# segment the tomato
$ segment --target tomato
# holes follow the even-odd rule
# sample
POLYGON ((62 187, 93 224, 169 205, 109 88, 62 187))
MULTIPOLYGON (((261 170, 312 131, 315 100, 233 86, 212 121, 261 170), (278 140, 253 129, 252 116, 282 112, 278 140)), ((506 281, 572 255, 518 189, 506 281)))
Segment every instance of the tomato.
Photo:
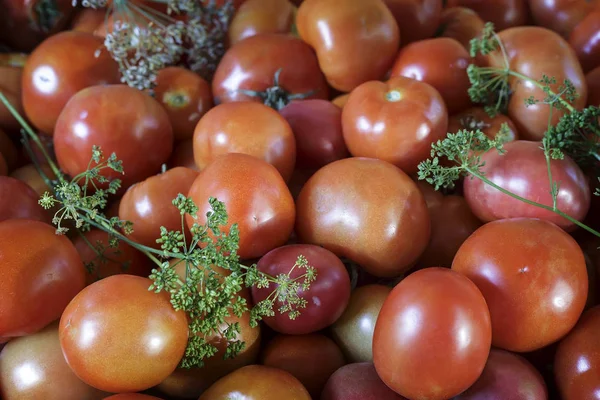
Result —
MULTIPOLYGON (((46 157, 33 139, 29 138, 25 139, 33 153, 31 156, 24 146, 22 147, 20 153, 20 161, 24 163, 33 163, 37 161, 40 165, 48 165, 48 161, 46 157)), ((47 157, 51 159, 56 164, 56 158, 54 150, 53 142, 53 138, 49 136, 43 135, 39 135, 38 138, 42 146, 45 150, 47 157)))
POLYGON ((175 139, 179 141, 191 138, 193 136, 194 128, 202 116, 213 106, 213 102, 210 84, 197 74, 191 71, 181 67, 168 67, 159 71, 156 80, 156 85, 154 89, 155 98, 161 103, 167 112, 172 126, 175 139))
POLYGON ((276 111, 265 105, 252 102, 232 102, 218 105, 203 117, 195 128, 193 139, 194 157, 197 166, 201 171, 217 157, 227 153, 243 153, 259 158, 273 165, 280 173, 285 181, 289 180, 295 166, 296 154, 296 144, 292 130, 285 118, 276 111))
POLYGON ((247 400, 311 400, 311 397, 304 386, 291 374, 283 370, 271 367, 256 365, 251 365, 239 369, 222 378, 201 395, 198 400, 226 400, 238 397, 247 400))
POLYGON ((296 166, 303 169, 317 169, 329 163, 349 156, 343 136, 341 123, 342 115, 341 108, 328 101, 319 99, 294 101, 279 112, 289 124, 295 136, 297 153, 296 166))
POLYGON ((58 323, 52 323, 37 333, 11 340, 0 354, 0 396, 5 400, 100 400, 105 396, 99 391, 83 383, 71 370, 65 361, 60 345, 58 331, 58 323))
POLYGON ((440 18, 443 7, 443 2, 436 0, 384 0, 384 1, 396 20, 400 31, 400 36, 402 45, 429 38, 433 36, 440 18))
POLYGON ((76 93, 85 88, 97 85, 116 84, 120 81, 119 69, 117 64, 106 50, 99 51, 103 46, 103 40, 91 34, 83 32, 67 31, 50 37, 37 47, 28 58, 23 71, 22 99, 26 116, 35 127, 47 135, 53 135, 59 115, 67 103, 76 93))
POLYGON ((318 98, 327 99, 329 92, 326 80, 319 68, 318 60, 311 48, 301 40, 290 35, 278 34, 260 34, 248 38, 235 44, 227 50, 216 69, 212 84, 213 95, 217 104, 235 101, 250 101, 263 102, 260 98, 246 95, 240 91, 245 90, 262 92, 273 86, 276 72, 281 69, 278 85, 290 94, 306 94, 313 92, 310 98, 318 98))
POLYGON ((600 30, 600 8, 595 11, 588 14, 581 22, 576 25, 569 36, 569 43, 576 53, 584 72, 588 72, 596 67, 600 66, 600 39, 597 34, 600 30))
POLYGON ((298 196, 299 196, 300 192, 306 183, 310 178, 316 171, 311 169, 310 170, 306 169, 295 169, 288 183, 288 187, 294 199, 297 200, 298 196))
MULTIPOLYGON (((188 195, 199 208, 197 215, 197 222, 203 225, 206 221, 206 214, 210 209, 208 199, 213 196, 224 203, 229 218, 225 231, 234 223, 238 224, 239 232, 239 245, 238 254, 241 259, 252 259, 260 257, 271 250, 284 244, 288 239, 292 231, 296 212, 293 199, 283 179, 275 167, 260 159, 245 154, 231 153, 218 157, 199 174, 191 187, 188 195)), ((189 215, 186 221, 190 227, 194 221, 189 215)))
POLYGON ((376 323, 373 340, 374 365, 383 382, 396 392, 410 399, 444 400, 463 392, 477 380, 483 370, 490 350, 491 338, 490 314, 484 298, 475 284, 462 275, 446 268, 427 268, 409 275, 394 288, 384 303, 376 323))
POLYGON ((510 118, 502 114, 499 114, 491 118, 482 107, 473 107, 451 116, 450 115, 448 126, 448 132, 455 133, 462 129, 473 130, 479 129, 488 137, 493 139, 497 136, 501 129, 504 123, 508 126, 506 141, 513 141, 518 139, 518 134, 514 124, 510 118))
POLYGON ((70 24, 71 30, 76 31, 89 33, 93 33, 101 24, 104 24, 108 10, 104 9, 84 8, 79 10, 78 10, 75 16, 72 20, 70 24))
POLYGON ((194 159, 193 150, 193 138, 191 139, 184 140, 175 144, 172 154, 167 163, 168 168, 183 167, 197 171, 199 171, 194 159))
POLYGON ((230 24, 228 31, 230 44, 234 44, 244 39, 258 34, 269 33, 289 33, 294 19, 294 5, 287 0, 248 0, 243 3, 235 14, 230 24))
POLYGON ((548 391, 541 375, 530 363, 523 358, 515 354, 505 351, 496 349, 492 349, 485 367, 482 374, 475 384, 466 391, 454 398, 454 400, 476 400, 488 398, 491 399, 513 399, 544 400, 548 400, 548 391))
POLYGON ((174 371, 184 354, 188 337, 188 327, 186 315, 181 311, 175 312, 170 303, 170 296, 165 291, 157 294, 148 290, 152 282, 147 278, 124 274, 114 275, 89 285, 70 302, 61 317, 59 331, 61 345, 65 359, 75 374, 86 383, 101 390, 114 393, 139 391, 147 389, 158 384, 174 371))
POLYGON ((422 253, 427 245, 430 235, 430 221, 425 201, 415 183, 399 169, 384 161, 362 158, 350 158, 331 163, 316 172, 306 183, 297 200, 296 232, 302 242, 320 245, 333 252, 340 257, 345 257, 357 263, 368 272, 379 277, 396 277, 409 269, 422 253))
MULTIPOLYGON (((17 111, 20 115, 24 115, 22 100, 22 82, 23 68, 10 66, 0 65, 0 91, 17 111)), ((0 129, 4 129, 8 132, 18 132, 21 127, 17 120, 13 116, 7 108, 3 104, 0 107, 0 129)))
POLYGON ((349 303, 341 317, 331 326, 331 333, 334 340, 340 347, 347 359, 352 362, 372 362, 373 358, 372 348, 373 334, 376 321, 382 306, 385 300, 391 291, 390 287, 378 284, 372 284, 356 288, 351 294, 349 303))
POLYGON ((329 338, 321 334, 311 334, 307 335, 278 335, 267 344, 262 354, 262 361, 264 365, 285 370, 297 378, 305 387, 314 399, 318 399, 328 379, 334 372, 345 364, 344 357, 337 345, 329 338))
MULTIPOLYGON (((505 144, 506 153, 502 154, 493 149, 482 155, 482 160, 485 164, 481 169, 487 179, 499 186, 525 198, 551 207, 553 203, 549 184, 546 159, 540 143, 520 140, 505 144)), ((513 198, 491 187, 478 178, 467 178, 464 182, 464 195, 475 215, 483 221, 491 221, 505 218, 522 217, 541 218, 555 223, 564 229, 573 229, 576 225, 551 211, 542 209, 513 198)), ((552 178, 558 185, 557 208, 577 220, 583 220, 589 209, 591 196, 586 177, 578 166, 566 155, 563 160, 551 160, 552 178)))
POLYGON ((1 152, 0 155, 0 176, 4 176, 8 175, 8 166, 6 161, 1 152))
POLYGON ((75 248, 66 237, 57 235, 54 227, 38 221, 24 220, 8 220, 0 223, 0 343, 11 338, 35 333, 59 317, 72 298, 85 286, 85 274, 82 262, 75 248))
POLYGON ((152 396, 139 393, 125 393, 123 394, 119 394, 108 397, 103 400, 161 400, 160 398, 152 396))
POLYGON ((561 229, 547 221, 537 219, 515 218, 491 222, 478 229, 460 248, 452 265, 452 269, 463 274, 473 281, 483 293, 490 310, 493 333, 493 343, 495 347, 520 352, 537 350, 560 339, 575 325, 585 305, 588 288, 588 280, 583 252, 575 241, 561 229))
POLYGON ((6 163, 7 170, 12 170, 16 165, 18 161, 18 151, 15 145, 8 135, 0 128, 0 153, 4 159, 6 163))
POLYGON ((22 219, 33 220, 50 223, 51 219, 50 213, 45 210, 42 206, 38 204, 39 196, 31 187, 21 181, 11 177, 5 176, 0 176, 0 222, 12 219, 22 219))
MULTIPOLYGON (((48 186, 36 168, 34 164, 28 164, 12 171, 9 176, 25 183, 34 190, 38 197, 36 197, 36 201, 46 192, 50 190, 48 186)), ((41 165, 40 168, 50 179, 54 179, 55 177, 51 168, 47 165, 41 165)))
POLYGON ((297 27, 300 37, 315 49, 320 67, 331 86, 340 91, 348 92, 365 82, 382 78, 388 71, 392 64, 398 48, 400 38, 399 29, 394 17, 382 0, 305 0, 298 9, 296 20, 297 27))
POLYGON ((469 8, 478 13, 482 20, 492 22, 498 31, 508 28, 525 25, 528 21, 529 14, 527 4, 527 0, 448 0, 445 6, 449 8, 456 7, 464 7, 469 8))
POLYGON ((384 384, 379 377, 372 363, 368 362, 347 364, 336 371, 329 379, 322 393, 321 400, 407 400, 393 391, 384 384))
POLYGON ((470 8, 462 7, 447 8, 442 11, 440 23, 438 28, 439 36, 453 38, 463 45, 467 51, 470 51, 470 41, 480 35, 484 28, 484 22, 478 14, 470 8))
POLYGON ((439 92, 427 83, 404 77, 398 76, 385 83, 376 81, 367 82, 352 91, 349 99, 342 112, 342 126, 345 141, 351 154, 358 157, 371 157, 392 163, 408 174, 416 173, 420 162, 430 157, 431 144, 446 137, 448 122, 447 109, 439 92))
POLYGON ((597 0, 529 0, 529 4, 533 20, 536 24, 553 30, 566 38, 577 24, 582 20, 600 4, 597 0))
POLYGON ((600 65, 598 67, 589 72, 586 76, 586 79, 589 93, 587 103, 588 106, 591 105, 600 107, 600 65))
POLYGON ((345 105, 350 95, 349 93, 345 93, 335 97, 332 101, 332 103, 341 108, 342 110, 345 105))
POLYGON ((173 134, 167 114, 158 102, 148 95, 126 85, 108 85, 91 87, 78 92, 65 107, 57 121, 54 137, 54 145, 59 166, 69 175, 74 176, 87 170, 91 158, 93 145, 100 146, 106 157, 114 152, 123 165, 124 175, 105 169, 100 173, 105 177, 122 179, 123 190, 157 172, 171 154, 173 143, 173 134))
MULTIPOLYGON (((160 238, 161 227, 165 227, 169 231, 181 231, 183 221, 179 210, 171 203, 180 194, 186 195, 197 176, 199 172, 183 167, 176 167, 158 175, 152 176, 141 182, 135 184, 129 188, 122 198, 119 207, 119 219, 133 222, 133 231, 128 237, 134 241, 149 247, 160 249, 161 245, 155 241, 160 238)), ((189 231, 185 234, 190 237, 189 231)))
POLYGON ((600 346, 597 339, 600 332, 600 305, 585 312, 575 327, 559 344, 554 361, 554 375, 563 400, 597 399, 600 388, 600 381, 598 377, 600 373, 600 346))

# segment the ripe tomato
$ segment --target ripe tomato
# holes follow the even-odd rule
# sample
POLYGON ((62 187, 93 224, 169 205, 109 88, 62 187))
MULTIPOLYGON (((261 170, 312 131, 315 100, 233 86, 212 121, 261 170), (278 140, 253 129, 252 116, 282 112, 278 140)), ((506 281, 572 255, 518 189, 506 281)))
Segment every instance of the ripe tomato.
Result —
POLYGON ((335 97, 332 101, 332 103, 341 108, 342 110, 345 105, 350 95, 349 93, 345 93, 335 97))
POLYGON ((315 49, 321 69, 330 85, 340 91, 348 92, 365 82, 382 78, 391 66, 399 45, 400 36, 398 25, 383 0, 305 0, 299 7, 296 22, 300 37, 315 49))
POLYGON ((429 38, 434 35, 444 5, 438 0, 383 0, 393 15, 399 27, 401 41, 402 45, 429 38))
POLYGON ((3 157, 6 163, 7 169, 12 170, 16 165, 18 161, 18 151, 15 145, 9 136, 0 128, 0 153, 3 157))
MULTIPOLYGON (((211 196, 225 203, 228 219, 227 229, 234 223, 238 224, 240 236, 238 253, 241 259, 252 259, 260 257, 273 249, 286 243, 292 231, 295 217, 295 208, 293 199, 283 179, 276 168, 266 162, 252 156, 236 153, 229 153, 217 158, 199 173, 188 194, 199 208, 196 221, 203 225, 206 221, 206 214, 210 209, 208 201, 211 196)), ((186 219, 189 227, 194 221, 189 215, 186 219)))
POLYGON ((122 393, 124 394, 119 394, 108 397, 107 397, 103 400, 163 400, 159 398, 152 396, 139 393, 122 393))
POLYGON ((563 36, 567 38, 575 26, 597 7, 600 3, 598 0, 529 0, 529 5, 534 23, 541 26, 551 29, 563 36))
POLYGON ((184 140, 175 144, 172 154, 167 163, 168 168, 183 167, 197 171, 199 171, 194 159, 193 150, 193 138, 191 139, 184 140))
POLYGON ((1 152, 0 154, 0 176, 4 176, 8 175, 8 166, 6 161, 5 158, 1 152))
POLYGON ((477 380, 484 368, 490 350, 491 338, 490 314, 484 298, 475 284, 462 275, 445 268, 427 268, 409 275, 394 288, 384 303, 375 326, 373 341, 374 365, 383 382, 396 392, 410 399, 444 400, 463 392, 477 380))
POLYGON ((447 37, 455 39, 464 46, 467 51, 470 51, 470 41, 480 35, 484 28, 484 22, 478 14, 470 8, 462 7, 447 8, 442 11, 440 23, 438 29, 440 37, 447 37))
POLYGON ((173 134, 167 113, 158 102, 148 95, 126 85, 108 85, 91 87, 78 92, 66 106, 57 121, 54 137, 54 144, 58 162, 62 170, 73 177, 87 170, 92 154, 92 145, 100 146, 107 158, 113 151, 122 162, 125 175, 110 170, 104 169, 101 174, 112 179, 117 178, 122 180, 122 191, 132 185, 159 171, 161 165, 166 162, 171 153, 173 144, 173 134))
MULTIPOLYGON (((485 164, 481 169, 487 179, 499 186, 527 199, 549 206, 553 204, 548 176, 546 159, 540 143, 520 140, 505 144, 506 153, 500 154, 494 148, 482 155, 482 160, 485 164)), ((513 198, 491 187, 478 178, 467 178, 464 182, 464 195, 475 215, 484 222, 500 219, 518 217, 541 218, 552 222, 566 229, 574 229, 574 224, 551 211, 542 209, 513 198)), ((567 155, 563 160, 551 160, 551 168, 553 180, 558 183, 557 208, 577 220, 583 220, 589 210, 591 194, 583 171, 567 155)))
POLYGON ((444 101, 438 91, 427 83, 401 76, 397 76, 386 82, 371 81, 363 84, 351 92, 350 97, 342 112, 342 126, 345 141, 351 154, 355 156, 375 158, 392 163, 408 174, 416 173, 419 163, 429 157, 432 143, 445 138, 448 124, 448 114, 444 101))
POLYGON ((156 80, 156 85, 154 89, 155 97, 163 106, 167 112, 173 129, 175 140, 179 141, 191 138, 193 136, 194 128, 202 116, 213 106, 213 102, 210 84, 197 74, 191 71, 181 67, 168 67, 159 71, 156 80))
POLYGON ((372 348, 373 334, 376 321, 385 300, 391 291, 390 287, 378 284, 371 284, 356 288, 351 294, 349 303, 341 317, 331 326, 331 333, 334 340, 340 347, 349 362, 372 362, 373 358, 372 348))
MULTIPOLYGON (((36 202, 45 192, 49 191, 49 187, 43 179, 34 164, 27 164, 12 171, 10 177, 14 178, 25 183, 34 190, 37 195, 36 202)), ((55 179, 53 172, 48 165, 41 165, 40 168, 50 179, 55 179)), ((14 193, 10 194, 14 196, 14 193)))
MULTIPOLYGON (((7 99, 14 108, 18 111, 20 115, 24 115, 22 100, 22 81, 23 67, 16 67, 0 65, 0 91, 7 99)), ((18 132, 21 127, 18 122, 4 105, 0 109, 0 129, 4 129, 8 132, 18 132)))
POLYGON ((451 116, 450 115, 448 126, 448 132, 455 133, 462 129, 471 130, 479 129, 489 138, 494 139, 500 131, 503 124, 508 126, 506 141, 513 141, 518 139, 518 134, 515 126, 511 119, 503 114, 499 114, 491 118, 482 107, 473 107, 451 116))
POLYGON ((13 219, 20 219, 33 220, 50 223, 51 219, 50 213, 43 208, 38 202, 39 196, 33 189, 23 182, 12 177, 4 176, 0 176, 0 222, 13 219))
POLYGON ((111 393, 141 391, 157 385, 174 371, 184 354, 188 337, 188 325, 186 316, 182 311, 176 312, 170 304, 169 296, 165 291, 157 294, 148 290, 152 282, 147 278, 122 274, 109 277, 89 285, 71 301, 61 317, 59 331, 61 345, 66 361, 77 376, 89 385, 111 393))
POLYGON ((415 183, 400 169, 384 161, 364 158, 350 158, 331 163, 316 172, 306 183, 297 200, 296 232, 301 242, 323 246, 340 257, 346 257, 357 263, 368 272, 378 277, 396 277, 409 269, 422 253, 428 243, 430 235, 430 221, 425 201, 415 183))
POLYGON ((23 78, 22 97, 25 114, 32 124, 44 134, 53 135, 58 117, 67 103, 76 93, 85 88, 97 85, 116 84, 120 81, 118 66, 106 50, 102 50, 103 40, 89 33, 69 31, 52 36, 39 45, 28 58, 23 71, 23 78))
POLYGON ((588 88, 589 96, 588 94, 587 105, 597 106, 600 107, 600 65, 586 75, 586 80, 588 88))
POLYGON ((385 385, 378 375, 372 363, 368 362, 348 364, 339 369, 331 376, 326 384, 320 400, 407 400, 393 391, 385 385))
POLYGON ((515 218, 491 222, 478 229, 460 248, 453 262, 452 269, 463 274, 472 280, 482 292, 490 309, 493 333, 493 346, 507 350, 521 352, 537 350, 560 339, 575 325, 584 307, 587 297, 588 281, 584 256, 576 241, 555 225, 542 219, 515 218))
POLYGON ((230 24, 228 31, 230 44, 234 44, 248 37, 266 33, 289 33, 294 19, 294 5, 287 0, 248 0, 243 3, 235 14, 230 24))
POLYGON ((69 302, 85 286, 85 275, 82 262, 74 246, 66 237, 56 235, 54 227, 38 221, 24 220, 11 220, 0 223, 0 343, 14 337, 24 336, 38 331, 59 317, 69 302))
POLYGON ((232 102, 218 105, 204 116, 195 128, 193 139, 194 157, 197 166, 201 171, 217 157, 227 153, 238 153, 247 154, 263 160, 274 166, 285 180, 289 180, 294 169, 296 157, 296 144, 292 130, 285 118, 276 111, 265 105, 252 102, 232 102))
POLYGON ((482 20, 492 22, 498 31, 503 30, 507 28, 525 25, 528 21, 528 13, 527 0, 448 0, 445 6, 449 8, 456 7, 464 7, 469 8, 478 13, 482 20))
POLYGON ((234 396, 248 400, 311 400, 311 397, 306 389, 294 376, 283 370, 271 367, 256 365, 250 365, 237 370, 222 378, 218 381, 202 394, 198 400, 225 400, 235 398, 234 396))
POLYGON ((600 8, 590 13, 576 25, 569 36, 569 43, 576 53, 584 72, 588 72, 596 67, 600 66, 600 41, 597 34, 600 30, 600 8))
POLYGON ((273 86, 276 72, 281 69, 278 85, 290 94, 305 94, 313 92, 310 98, 317 98, 328 99, 329 91, 325 78, 320 70, 317 58, 311 48, 301 40, 290 35, 278 34, 260 34, 239 42, 229 48, 221 60, 216 70, 212 83, 213 94, 216 104, 235 101, 250 101, 263 102, 260 98, 246 95, 239 90, 247 90, 261 92, 273 86))
POLYGON ((89 33, 93 33, 101 24, 104 24, 108 10, 104 9, 84 8, 77 10, 75 15, 70 24, 71 30, 76 31, 89 33))

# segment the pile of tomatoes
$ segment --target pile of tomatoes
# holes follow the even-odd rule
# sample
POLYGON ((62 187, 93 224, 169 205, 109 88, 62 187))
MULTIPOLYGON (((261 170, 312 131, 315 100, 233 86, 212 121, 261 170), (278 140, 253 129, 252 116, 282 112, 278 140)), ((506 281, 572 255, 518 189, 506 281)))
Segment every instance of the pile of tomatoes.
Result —
MULTIPOLYGON (((557 184, 557 209, 594 230, 600 228, 597 175, 566 157, 548 164, 540 143, 549 123, 556 124, 565 110, 553 112, 542 102, 526 108, 524 100, 545 93, 527 84, 513 85, 507 113, 491 117, 469 97, 468 65, 492 63, 494 59, 470 55, 470 41, 479 36, 486 22, 493 22, 512 69, 537 80, 547 76, 570 81, 578 93, 572 107, 600 106, 600 2, 585 0, 236 0, 224 55, 209 81, 181 65, 160 69, 152 94, 122 84, 119 66, 102 46, 113 24, 104 9, 73 8, 70 0, 56 0, 54 20, 43 20, 42 1, 0 0, 0 44, 9 51, 0 54, 0 91, 40 137, 20 142, 21 123, 0 103, 0 400, 141 400, 145 399, 254 400, 583 400, 600 398, 600 239, 554 212, 515 199, 469 176, 452 191, 438 191, 417 177, 419 164, 430 157, 432 144, 461 129, 480 129, 491 138, 505 125, 508 140, 503 155, 493 149, 483 155, 485 177, 515 194, 550 207, 553 203, 548 171, 557 184), (182 192, 198 205, 200 221, 207 212, 211 196, 225 203, 230 224, 239 225, 239 258, 274 276, 287 273, 301 255, 318 273, 309 290, 298 290, 307 303, 295 320, 277 310, 254 328, 248 314, 227 317, 226 324, 238 324, 244 347, 236 358, 226 359, 222 337, 205 337, 219 349, 201 368, 179 368, 189 338, 186 313, 172 309, 168 294, 148 291, 153 263, 139 247, 159 249, 160 228, 179 230, 183 219, 171 201, 182 192), (104 209, 105 215, 134 223, 129 240, 110 247, 106 228, 57 236, 53 208, 46 210, 37 201, 49 189, 43 177, 54 178, 51 159, 71 178, 89 169, 93 145, 118 156, 125 174, 103 169, 105 177, 122 179, 122 187, 104 209)), ((251 305, 269 297, 269 287, 242 288, 240 294, 251 305)))

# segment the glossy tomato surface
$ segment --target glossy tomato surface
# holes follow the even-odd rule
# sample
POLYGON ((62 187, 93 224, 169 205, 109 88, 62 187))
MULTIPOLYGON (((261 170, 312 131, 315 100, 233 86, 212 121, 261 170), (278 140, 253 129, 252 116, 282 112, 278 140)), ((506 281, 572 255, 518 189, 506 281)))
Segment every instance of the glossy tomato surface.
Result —
POLYGON ((359 363, 347 364, 336 371, 329 379, 322 393, 321 400, 406 400, 405 398, 396 393, 383 383, 371 361, 359 363))
POLYGON ((597 0, 529 0, 529 4, 533 20, 536 24, 554 30, 566 38, 573 29, 579 23, 600 4, 597 0))
POLYGON ((22 219, 33 220, 50 223, 51 219, 50 213, 46 210, 38 203, 40 196, 27 184, 15 178, 6 176, 0 176, 0 222, 12 219, 22 219))
POLYGON ((440 15, 443 8, 443 2, 436 0, 383 0, 395 18, 399 28, 401 41, 401 46, 415 41, 429 38, 433 36, 436 30, 435 28, 440 19, 440 15))
POLYGON ((453 38, 463 45, 467 51, 470 51, 470 41, 480 35, 483 30, 485 22, 477 13, 470 8, 464 7, 451 7, 443 10, 438 28, 439 36, 453 38))
POLYGON ((243 3, 235 14, 228 29, 229 43, 234 44, 244 39, 258 34, 269 33, 289 33, 294 19, 294 5, 288 0, 248 0, 243 3))
POLYGON ((579 24, 574 27, 569 36, 569 43, 575 51, 584 71, 588 72, 596 67, 600 66, 600 8, 588 14, 579 24))
POLYGON ((528 0, 448 0, 445 5, 450 8, 459 6, 469 8, 478 13, 482 20, 492 22, 497 30, 501 30, 512 27, 524 25, 528 22, 528 9, 527 4, 528 0))

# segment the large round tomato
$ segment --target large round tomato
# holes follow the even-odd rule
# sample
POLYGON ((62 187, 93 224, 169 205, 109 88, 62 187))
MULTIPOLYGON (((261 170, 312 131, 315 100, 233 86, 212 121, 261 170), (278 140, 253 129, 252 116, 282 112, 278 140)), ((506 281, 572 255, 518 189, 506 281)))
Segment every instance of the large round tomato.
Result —
POLYGON ((538 25, 554 30, 566 38, 577 24, 593 11, 596 6, 600 4, 597 0, 529 0, 529 4, 533 21, 538 25))
POLYGON ((320 400, 407 400, 393 391, 385 385, 378 375, 372 363, 368 362, 347 364, 336 371, 330 378, 326 384, 320 400))
POLYGON ((436 0, 384 0, 384 1, 396 20, 399 28, 402 46, 403 45, 419 40, 426 39, 432 37, 436 31, 437 24, 438 24, 443 7, 442 1, 436 0))
POLYGON ((348 92, 364 82, 383 78, 391 66, 399 45, 399 29, 394 17, 382 0, 305 0, 299 8, 296 21, 300 37, 316 50, 320 67, 331 86, 338 90, 348 92))
POLYGON ((384 161, 365 158, 350 158, 331 163, 316 172, 304 186, 297 200, 296 232, 301 242, 321 245, 341 257, 347 257, 375 276, 388 277, 398 276, 411 267, 426 247, 430 236, 430 221, 425 201, 415 183, 400 169, 384 161))
POLYGON ((452 38, 456 40, 464 46, 466 50, 470 50, 470 44, 471 40, 477 37, 482 33, 485 24, 481 17, 476 12, 469 8, 463 7, 454 7, 443 10, 438 30, 439 36, 452 38))
POLYGON ((456 133, 460 130, 481 130, 489 139, 494 139, 500 132, 504 123, 508 128, 507 135, 504 141, 515 141, 518 137, 515 125, 506 115, 500 114, 490 117, 484 109, 480 107, 473 107, 451 116, 450 115, 448 126, 448 133, 456 133))
POLYGON ((4 176, 0 176, 0 222, 12 219, 22 219, 35 220, 48 223, 51 221, 50 213, 38 204, 39 196, 32 188, 25 183, 12 177, 4 176))
POLYGON ((447 7, 455 7, 460 6, 472 9, 479 14, 482 20, 494 23, 497 30, 502 30, 511 27, 525 25, 528 20, 528 13, 527 0, 449 0, 445 3, 447 7))
POLYGON ((162 292, 158 294, 148 290, 151 284, 150 279, 136 276, 123 274, 109 277, 89 285, 75 297, 67 307, 61 317, 59 331, 61 345, 66 361, 77 376, 91 386, 112 393, 141 391, 157 385, 175 370, 184 354, 188 337, 188 325, 185 313, 181 311, 176 312, 171 305, 169 294, 162 292))
POLYGON ((569 37, 569 43, 575 51, 584 71, 587 72, 600 65, 600 41, 597 34, 600 30, 600 8, 588 14, 581 22, 574 27, 569 37))
POLYGON ((85 276, 83 264, 74 246, 66 237, 56 235, 55 228, 42 222, 27 220, 9 220, 0 223, 0 343, 14 337, 27 335, 36 332, 58 318, 71 300, 85 285, 85 276))
POLYGON ((490 350, 491 340, 490 314, 484 298, 478 288, 468 278, 447 268, 427 268, 413 273, 399 283, 392 291, 384 303, 376 323, 373 340, 374 365, 383 382, 398 393, 410 399, 445 400, 462 392, 472 385, 479 377, 484 368, 490 350))
POLYGON ((469 277, 481 290, 489 307, 492 323, 494 347, 521 352, 537 350, 560 339, 574 326, 582 312, 587 299, 588 279, 583 252, 573 238, 552 223, 540 219, 516 218, 491 222, 478 229, 460 248, 453 262, 452 269, 469 277))
POLYGON ((230 44, 234 44, 248 37, 266 33, 289 33, 294 19, 294 6, 289 0, 248 0, 243 3, 235 14, 230 24, 228 31, 230 44))

